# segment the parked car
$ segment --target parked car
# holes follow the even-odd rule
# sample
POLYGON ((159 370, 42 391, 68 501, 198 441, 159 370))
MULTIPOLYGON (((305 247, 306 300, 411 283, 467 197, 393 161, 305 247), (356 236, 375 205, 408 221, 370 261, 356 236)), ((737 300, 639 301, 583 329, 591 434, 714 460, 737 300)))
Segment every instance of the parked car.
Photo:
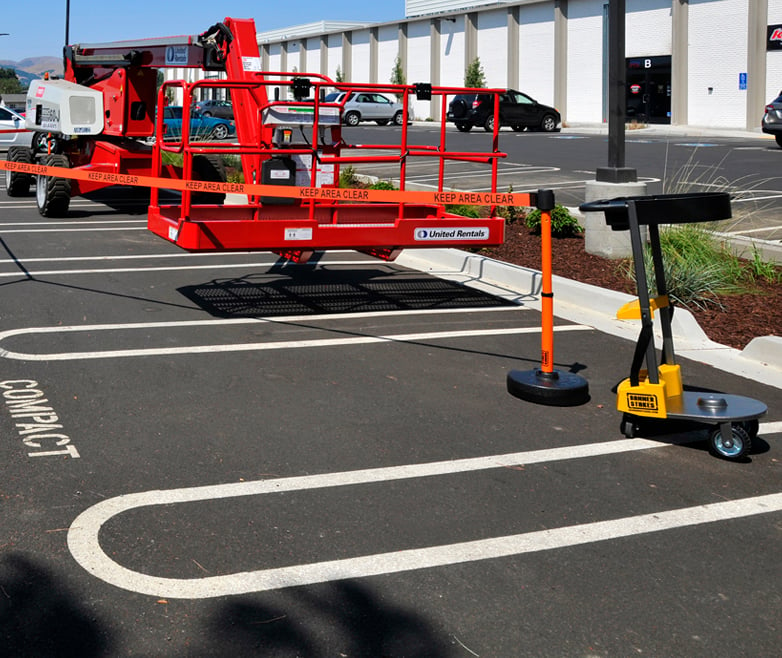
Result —
MULTIPOLYGON (((531 130, 556 131, 561 121, 560 113, 554 108, 540 103, 526 94, 509 89, 499 95, 500 101, 500 126, 510 126, 514 131, 531 130)), ((495 94, 479 94, 457 95, 450 103, 446 119, 454 123, 459 131, 468 132, 474 126, 482 127, 488 132, 494 132, 494 102, 495 94)))
MULTIPOLYGON (((25 130, 25 120, 24 116, 9 108, 2 106, 0 109, 0 131, 15 130, 25 130)), ((33 136, 33 131, 25 131, 23 132, 0 132, 0 147, 6 148, 10 146, 22 146, 31 147, 33 136)))
MULTIPOLYGON (((191 112, 190 123, 190 141, 201 139, 223 140, 235 135, 235 125, 233 121, 215 117, 204 116, 194 108, 191 112)), ((179 106, 168 106, 164 108, 165 139, 180 139, 182 132, 182 124, 183 108, 179 106)))
POLYGON ((765 107, 765 113, 762 120, 761 126, 764 133, 770 134, 774 135, 778 145, 782 148, 782 92, 781 94, 765 107))
POLYGON ((198 102, 195 105, 196 107, 202 115, 207 117, 212 116, 225 119, 234 120, 233 104, 229 101, 212 99, 198 102))
MULTIPOLYGON (((382 94, 373 92, 352 92, 344 105, 343 114, 343 122, 350 126, 355 126, 364 121, 374 121, 379 125, 385 125, 391 122, 397 125, 403 125, 403 104, 391 100, 382 94)), ((338 92, 326 95, 324 101, 334 103, 342 103, 346 92, 338 92)))

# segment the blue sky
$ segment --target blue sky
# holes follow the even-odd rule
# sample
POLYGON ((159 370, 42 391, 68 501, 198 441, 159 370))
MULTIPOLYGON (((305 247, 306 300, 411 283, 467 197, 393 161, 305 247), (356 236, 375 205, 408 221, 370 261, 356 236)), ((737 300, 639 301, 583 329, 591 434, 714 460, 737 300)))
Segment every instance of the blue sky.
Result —
MULTIPOLYGON (((69 41, 86 43, 201 33, 210 26, 228 16, 239 18, 254 18, 259 32, 322 20, 346 20, 364 22, 381 22, 404 17, 404 0, 394 0, 383 2, 358 2, 354 0, 230 1, 222 2, 195 0, 186 3, 167 0, 134 0, 127 2, 112 0, 70 0, 70 20, 69 41)), ((28 3, 11 0, 0 13, 0 33, 10 33, 0 37, 0 60, 19 61, 27 57, 46 56, 61 56, 65 38, 66 0, 37 0, 28 3)))

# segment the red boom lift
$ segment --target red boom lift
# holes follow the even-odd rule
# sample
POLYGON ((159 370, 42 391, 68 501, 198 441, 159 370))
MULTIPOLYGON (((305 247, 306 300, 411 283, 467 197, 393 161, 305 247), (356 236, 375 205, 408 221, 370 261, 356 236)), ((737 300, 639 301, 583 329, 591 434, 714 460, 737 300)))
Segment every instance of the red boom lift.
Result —
POLYGON ((45 175, 7 171, 8 195, 26 194, 34 180, 39 211, 49 217, 66 215, 71 197, 112 185, 132 182, 131 176, 160 178, 151 188, 148 229, 187 250, 271 250, 293 260, 305 261, 315 250, 354 249, 392 260, 402 248, 491 246, 504 242, 504 221, 491 205, 488 217, 475 219, 446 212, 443 201, 454 202, 456 195, 416 203, 394 192, 373 196, 339 189, 340 168, 368 163, 396 163, 400 190, 405 191, 407 164, 414 158, 434 158, 439 164, 437 191, 444 191, 447 161, 487 164, 492 194, 497 192, 498 161, 501 157, 496 128, 490 152, 447 152, 445 122, 437 145, 415 145, 408 140, 409 98, 441 99, 441 114, 445 117, 447 95, 470 90, 428 85, 392 85, 337 83, 323 75, 262 71, 254 20, 227 18, 198 36, 65 46, 65 79, 31 82, 27 103, 27 128, 49 134, 47 152, 36 155, 32 149, 12 148, 8 160, 76 170, 45 175), (363 146, 346 142, 342 132, 342 114, 349 92, 340 104, 323 101, 329 89, 385 92, 402 98, 404 119, 398 143, 363 146), (231 95, 236 127, 236 141, 194 139, 187 120, 194 102, 220 88, 231 95), (169 67, 225 72, 225 79, 175 80, 158 85, 158 70, 169 67), (163 117, 169 93, 182 95, 183 117, 181 135, 166 135, 163 117), (246 186, 226 184, 225 157, 239 163, 246 186), (280 195, 254 190, 252 184, 276 185, 280 195), (182 181, 208 181, 193 190, 182 181), (161 194, 161 189, 178 190, 182 195, 161 194), (240 192, 226 202, 226 192, 240 192))

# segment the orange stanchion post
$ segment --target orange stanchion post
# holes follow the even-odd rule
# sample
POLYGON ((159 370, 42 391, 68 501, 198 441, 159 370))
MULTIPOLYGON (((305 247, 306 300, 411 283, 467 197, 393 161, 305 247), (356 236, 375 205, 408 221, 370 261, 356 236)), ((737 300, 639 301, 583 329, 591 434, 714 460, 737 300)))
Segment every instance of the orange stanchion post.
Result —
POLYGON ((573 373, 554 370, 553 345, 553 305, 551 219, 551 212, 555 206, 554 193, 550 190, 537 190, 537 207, 541 212, 541 261, 542 277, 541 300, 541 368, 528 371, 511 370, 507 376, 507 388, 509 393, 526 401, 555 406, 573 406, 583 404, 589 400, 588 384, 585 379, 573 373))

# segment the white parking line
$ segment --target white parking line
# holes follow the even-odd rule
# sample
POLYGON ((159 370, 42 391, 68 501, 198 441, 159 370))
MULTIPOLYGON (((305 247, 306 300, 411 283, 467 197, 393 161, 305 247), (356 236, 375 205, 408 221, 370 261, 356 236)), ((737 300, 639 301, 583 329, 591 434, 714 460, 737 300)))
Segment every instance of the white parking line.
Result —
MULTIPOLYGON (((273 267, 280 259, 272 261, 261 261, 242 263, 226 263, 198 265, 124 268, 69 269, 47 270, 29 270, 0 273, 0 278, 14 278, 22 276, 38 277, 51 276, 119 273, 201 270, 208 269, 212 270, 251 267, 273 267)), ((384 265, 379 261, 365 260, 349 261, 318 261, 317 266, 329 265, 333 266, 384 265)), ((25 260, 18 261, 24 266, 25 260)))
POLYGON ((667 445, 644 439, 626 439, 585 445, 450 461, 334 473, 129 494, 102 501, 81 513, 70 526, 66 540, 72 556, 90 574, 119 588, 156 597, 195 599, 241 594, 348 579, 388 574, 510 556, 662 531, 775 512, 782 510, 782 493, 773 494, 540 531, 458 543, 382 553, 351 558, 192 579, 159 577, 131 570, 112 560, 101 547, 99 537, 102 526, 121 513, 138 508, 308 490, 436 476, 658 448, 667 445))
MULTIPOLYGON (((256 252, 201 252, 193 253, 184 252, 152 254, 136 254, 89 256, 45 257, 40 257, 17 259, 0 259, 0 264, 14 264, 45 263, 56 262, 60 263, 96 261, 103 262, 130 260, 165 259, 188 258, 188 259, 235 256, 246 257, 256 252)), ((366 265, 377 262, 367 260, 366 265)))
MULTIPOLYGON (((66 361, 150 356, 168 356, 188 354, 203 354, 326 347, 337 347, 390 342, 416 342, 468 337, 512 335, 541 332, 539 327, 513 327, 507 328, 428 332, 388 335, 357 335, 354 331, 350 337, 338 338, 260 342, 252 343, 219 344, 153 348, 33 354, 0 349, 0 358, 27 361, 66 361)), ((0 342, 13 336, 41 333, 61 333, 107 329, 119 330, 155 326, 147 323, 139 323, 131 325, 98 325, 78 327, 52 327, 37 329, 19 329, 0 332, 0 342)), ((581 325, 566 325, 553 328, 555 332, 574 331, 595 331, 592 327, 581 325)), ((198 323, 172 323, 168 326, 192 326, 198 323)), ((214 322, 235 323, 234 319, 214 322)), ((284 322, 269 319, 268 322, 284 322)), ((338 316, 331 315, 331 320, 338 316)), ((310 320, 308 316, 301 317, 310 320)))
POLYGON ((97 232, 120 231, 144 231, 148 230, 146 223, 139 226, 101 227, 95 227, 91 226, 83 228, 70 228, 64 227, 32 229, 19 229, 3 230, 1 234, 36 233, 41 233, 54 232, 58 233, 67 232, 97 232))
POLYGON ((0 229, 5 229, 14 226, 22 226, 26 227, 35 226, 45 226, 61 228, 64 227, 71 227, 75 225, 85 225, 90 226, 96 224, 110 224, 114 225, 123 224, 141 224, 146 225, 147 219, 130 219, 128 220, 97 220, 57 222, 48 221, 46 222, 6 222, 0 223, 0 229))

